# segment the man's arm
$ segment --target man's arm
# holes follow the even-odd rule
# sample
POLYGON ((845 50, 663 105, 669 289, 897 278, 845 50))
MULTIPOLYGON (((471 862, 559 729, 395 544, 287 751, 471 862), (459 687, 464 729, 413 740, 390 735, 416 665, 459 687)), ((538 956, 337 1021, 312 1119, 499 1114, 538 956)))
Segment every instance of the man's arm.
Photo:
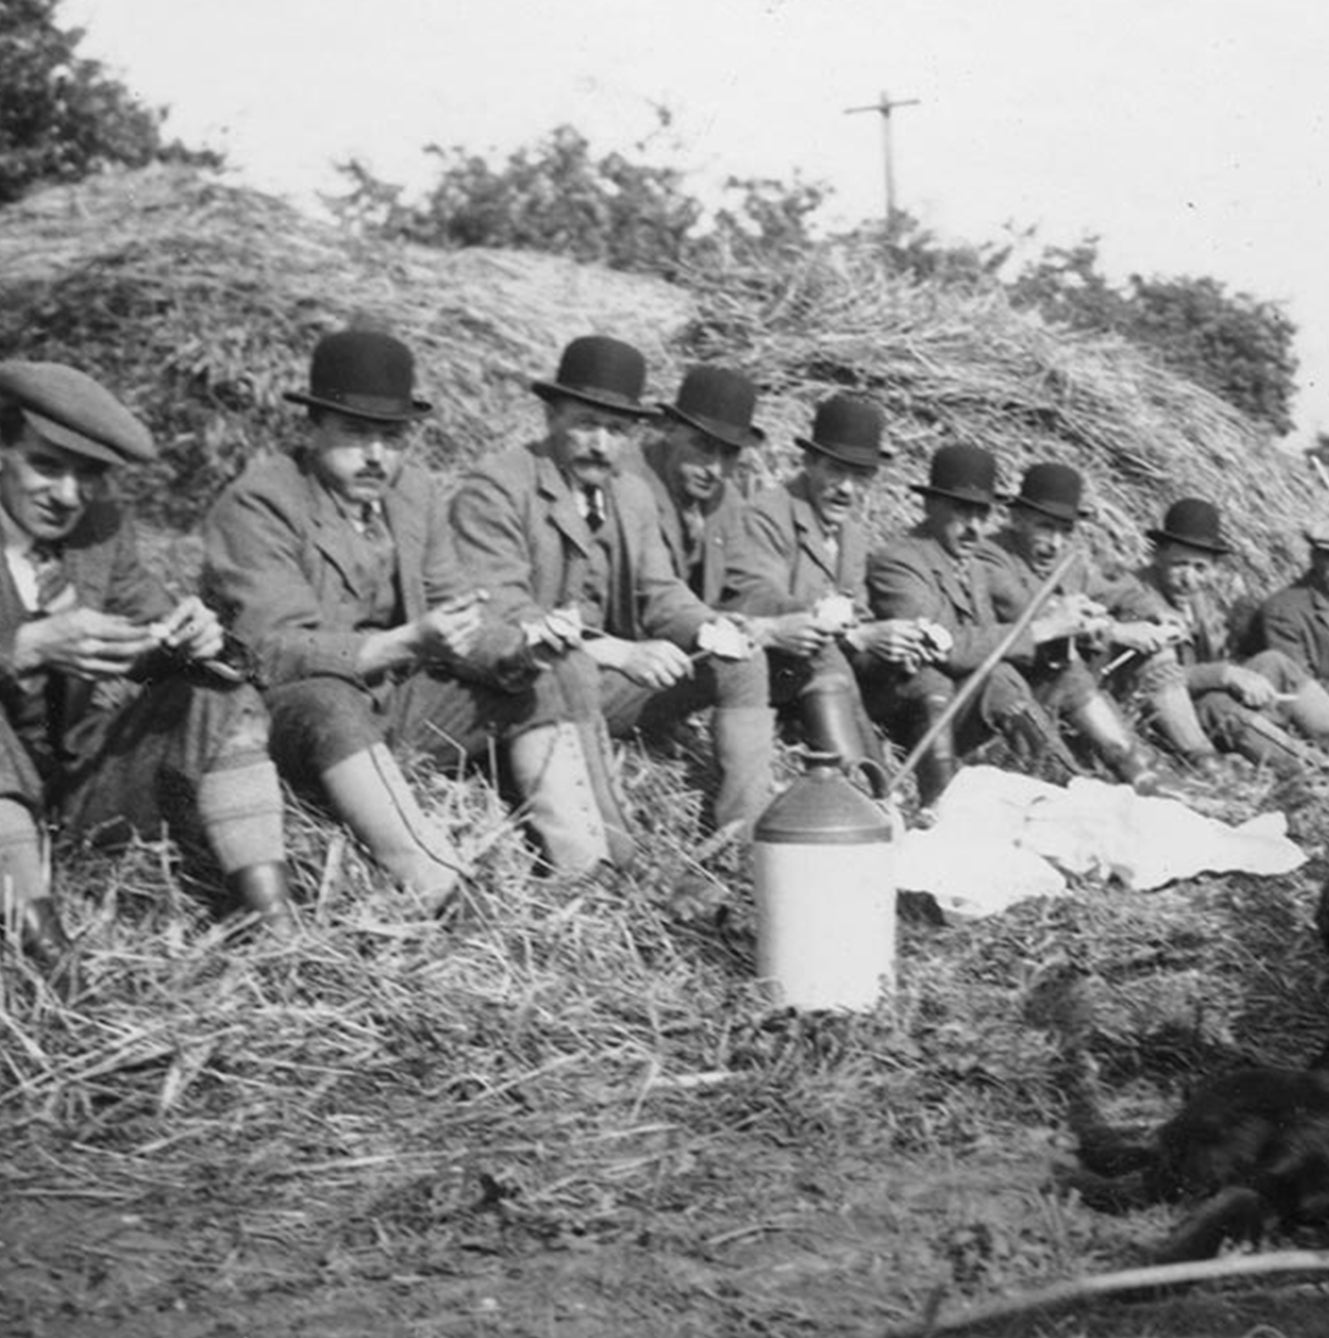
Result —
POLYGON ((257 657, 263 682, 271 686, 322 674, 361 682, 413 661, 421 651, 420 630, 411 624, 369 634, 336 624, 335 611, 326 607, 305 569, 300 522, 276 496, 243 485, 243 481, 223 494, 203 526, 205 554, 202 588, 204 598, 257 657))

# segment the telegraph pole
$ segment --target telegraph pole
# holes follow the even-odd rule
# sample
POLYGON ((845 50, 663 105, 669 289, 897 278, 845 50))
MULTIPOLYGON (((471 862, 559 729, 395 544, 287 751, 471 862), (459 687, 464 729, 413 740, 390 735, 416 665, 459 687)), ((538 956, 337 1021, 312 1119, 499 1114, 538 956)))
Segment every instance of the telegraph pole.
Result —
POLYGON ((895 196, 892 132, 892 113, 895 108, 919 104, 919 99, 891 100, 887 92, 882 90, 878 103, 846 109, 846 114, 874 112, 880 115, 883 134, 884 164, 885 175, 886 233, 888 238, 893 237, 897 212, 895 196))

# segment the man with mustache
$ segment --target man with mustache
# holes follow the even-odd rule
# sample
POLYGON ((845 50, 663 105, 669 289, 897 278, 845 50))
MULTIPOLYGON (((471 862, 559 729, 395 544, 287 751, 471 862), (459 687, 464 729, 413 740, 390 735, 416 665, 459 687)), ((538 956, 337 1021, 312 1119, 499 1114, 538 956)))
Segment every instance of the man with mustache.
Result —
POLYGON ((859 689, 927 654, 927 627, 915 619, 875 619, 868 606, 866 579, 868 540, 862 512, 867 495, 882 461, 890 457, 882 444, 884 420, 881 410, 867 398, 843 394, 830 397, 817 407, 810 436, 795 439, 804 452, 801 471, 781 486, 758 494, 745 511, 742 539, 732 546, 726 576, 726 606, 740 611, 757 643, 767 651, 774 703, 796 711, 804 737, 813 748, 838 754, 845 762, 883 764, 880 742, 863 706, 859 689))
POLYGON ((714 706, 710 729, 721 779, 712 812, 717 827, 747 830, 770 797, 773 732, 764 661, 734 622, 718 614, 678 575, 661 535, 661 520, 647 482, 619 466, 636 430, 655 413, 641 402, 647 370, 641 352, 617 339, 595 335, 575 339, 564 348, 555 378, 531 386, 545 404, 545 433, 539 440, 498 453, 467 476, 453 501, 452 516, 461 555, 487 589, 493 612, 525 627, 542 660, 560 665, 580 683, 584 747, 603 806, 617 829, 621 823, 600 716, 614 734, 661 732, 691 710, 714 706))
MULTIPOLYGON (((1081 650, 1096 648, 1128 649, 1149 660, 1161 706, 1168 707, 1163 724, 1177 731, 1191 715, 1166 626, 1150 621, 1119 622, 1108 613, 1113 591, 1086 554, 1081 551, 1044 604, 1045 615, 1060 610, 1082 622, 1079 637, 1043 641, 1020 667, 1042 707, 1077 733, 1120 779, 1144 793, 1156 788, 1157 776, 1152 760, 1085 663, 1081 650), (1166 685, 1164 664, 1173 664, 1171 692, 1166 685)), ((1021 615, 1071 546, 1077 521, 1089 513, 1081 505, 1084 483, 1077 470, 1054 461, 1032 464, 1023 475, 1019 493, 1009 501, 1007 524, 978 546, 975 558, 985 566, 998 620, 1011 623, 1021 615)), ((1196 765, 1202 765, 1205 742, 1201 733, 1193 744, 1196 765)))
MULTIPOLYGON (((419 754, 452 767, 485 750, 492 737, 515 759, 565 757, 577 739, 558 674, 538 664, 520 627, 490 617, 484 589, 465 570, 455 551, 440 478, 410 458, 416 427, 432 407, 414 394, 414 359, 404 343, 379 329, 351 329, 324 336, 313 350, 308 391, 285 396, 309 410, 309 438, 296 452, 257 458, 219 500, 205 524, 205 585, 258 663, 272 720, 272 752, 284 776, 331 806, 384 869, 430 913, 450 913, 463 895, 467 865, 441 820, 425 815, 403 773, 397 753, 419 754)), ((565 767, 554 787, 532 766, 515 767, 546 859, 556 872, 582 873, 603 854, 604 836, 586 830, 598 817, 582 763, 579 777, 565 767)))
MULTIPOLYGON (((910 486, 923 497, 924 519, 907 535, 882 546, 869 557, 867 581, 870 607, 877 618, 922 618, 939 625, 945 632, 883 682, 868 708, 907 741, 918 742, 948 706, 961 682, 987 658, 1006 632, 997 614, 989 573, 977 559, 996 500, 997 460, 982 447, 959 444, 940 447, 932 456, 928 483, 910 486)), ((1072 764, 1059 740, 1055 724, 1040 707, 1018 666, 1032 663, 1037 646, 1091 630, 1083 609, 1064 601, 1037 616, 992 671, 958 719, 940 731, 920 763, 917 774, 921 803, 928 806, 942 793, 957 768, 959 756, 996 731, 1004 736, 1024 763, 1046 762, 1066 771, 1072 764)))
POLYGON ((294 927, 287 891, 280 786, 266 750, 268 720, 257 692, 223 661, 224 635, 216 615, 197 597, 173 598, 139 558, 132 522, 111 496, 112 471, 156 458, 148 429, 97 382, 76 369, 56 363, 11 361, 0 364, 0 653, 0 866, 4 924, 17 927, 20 945, 69 992, 76 986, 75 962, 47 883, 41 824, 108 839, 157 834, 166 821, 188 849, 202 841, 220 868, 230 894, 280 933, 294 927))

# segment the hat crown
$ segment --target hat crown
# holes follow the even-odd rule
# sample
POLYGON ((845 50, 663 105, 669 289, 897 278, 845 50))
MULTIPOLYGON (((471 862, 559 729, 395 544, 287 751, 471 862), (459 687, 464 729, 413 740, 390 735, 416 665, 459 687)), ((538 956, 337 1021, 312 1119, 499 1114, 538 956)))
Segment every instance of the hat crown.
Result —
POLYGON ((862 396, 846 394, 837 394, 821 402, 816 409, 810 438, 798 438, 800 445, 830 456, 844 463, 875 469, 887 453, 883 450, 882 441, 885 425, 885 415, 876 403, 862 396))
POLYGON ((691 367, 685 374, 673 404, 660 406, 669 417, 697 429, 725 445, 737 450, 764 439, 764 432, 752 424, 757 389, 747 376, 733 369, 704 365, 691 367))
POLYGON ((645 386, 646 368, 644 357, 635 347, 612 337, 592 335, 575 338, 565 347, 559 363, 553 388, 594 394, 637 405, 645 386))
POLYGON ((1032 464, 1025 472, 1018 495, 1012 500, 1014 504, 1025 506, 1060 519, 1073 520, 1078 517, 1083 493, 1083 480, 1079 472, 1070 466, 1054 462, 1032 464))
POLYGON ((996 457, 984 448, 965 443, 941 446, 934 454, 930 463, 929 481, 922 491, 953 497, 957 500, 990 505, 995 501, 997 477, 996 457))
POLYGON ((16 405, 39 434, 63 448, 107 464, 119 464, 150 461, 157 457, 150 430, 107 389, 81 370, 61 363, 16 361, 0 362, 0 402, 8 401, 16 405))
POLYGON ((383 407, 399 406, 406 411, 411 407, 414 387, 414 359, 409 349, 400 340, 383 332, 370 330, 346 330, 324 336, 315 347, 310 363, 310 397, 351 406, 381 403, 383 407))
POLYGON ((685 415, 710 419, 738 428, 750 428, 756 401, 756 391, 752 382, 742 373, 721 367, 698 366, 687 370, 676 397, 675 407, 685 415))
POLYGON ((1227 545, 1222 535, 1219 509, 1211 502, 1203 498, 1188 497, 1175 502, 1166 510, 1160 530, 1150 532, 1153 538, 1219 551, 1226 551, 1227 545))

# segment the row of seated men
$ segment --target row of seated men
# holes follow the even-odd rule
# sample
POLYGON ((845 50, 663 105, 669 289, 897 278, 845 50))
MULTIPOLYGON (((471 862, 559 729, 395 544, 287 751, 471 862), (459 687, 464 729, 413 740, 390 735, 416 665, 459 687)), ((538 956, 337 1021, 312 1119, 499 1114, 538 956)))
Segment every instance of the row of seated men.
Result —
POLYGON ((531 385, 544 406, 544 432, 533 442, 501 442, 454 487, 411 455, 418 424, 432 408, 417 396, 412 352, 391 334, 358 328, 325 336, 312 351, 308 387, 286 395, 308 413, 300 446, 253 459, 206 516, 200 594, 174 599, 139 556, 132 521, 113 493, 115 471, 156 456, 149 432, 109 391, 74 367, 36 362, 0 363, 0 773, 0 867, 8 931, 52 980, 77 989, 75 958, 50 888, 44 849, 50 827, 103 838, 170 827, 188 858, 211 863, 232 902, 282 933, 299 924, 287 885, 281 779, 332 812, 424 913, 448 914, 465 904, 470 870, 448 833, 422 808, 401 764, 408 754, 455 766, 494 755, 550 870, 570 876, 632 863, 636 846, 612 767, 611 736, 660 733, 707 706, 719 778, 714 824, 747 833, 770 798, 777 718, 848 761, 880 761, 881 733, 902 747, 935 733, 917 774, 921 803, 933 804, 969 747, 999 732, 1023 761, 1064 758, 1063 724, 1137 789, 1154 784, 1154 756, 1128 725, 1095 666, 1106 660, 1129 681, 1155 736, 1200 770, 1222 748, 1283 768, 1317 762, 1313 745, 1329 736, 1329 698, 1301 648, 1325 644, 1323 571, 1271 602, 1262 621, 1271 647, 1239 664, 1209 586, 1226 546, 1213 505, 1190 497, 1167 509, 1147 569, 1108 582, 1083 555, 1062 562, 1082 513, 1080 475, 1055 461, 1029 467, 1013 499, 998 494, 996 459, 976 445, 943 446, 915 484, 923 515, 910 533, 874 546, 863 517, 865 495, 889 456, 883 412, 867 398, 836 394, 816 407, 795 476, 747 501, 732 484, 739 458, 763 440, 751 381, 715 365, 690 369, 671 403, 647 403, 645 361, 634 347, 601 335, 571 341, 551 378, 531 385), (934 729, 940 712, 1021 620, 1025 625, 949 729, 934 729), (1058 588, 1026 616, 1053 571, 1058 588), (1005 525, 988 535, 1003 500, 1005 525))

